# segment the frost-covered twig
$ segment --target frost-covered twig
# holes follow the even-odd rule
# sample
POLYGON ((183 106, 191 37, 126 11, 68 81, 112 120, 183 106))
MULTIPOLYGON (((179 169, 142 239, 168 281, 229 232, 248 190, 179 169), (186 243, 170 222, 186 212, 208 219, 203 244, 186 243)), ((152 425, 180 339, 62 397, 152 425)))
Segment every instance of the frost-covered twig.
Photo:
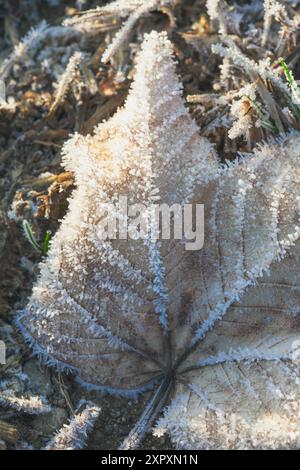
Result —
POLYGON ((153 9, 158 5, 159 1, 157 0, 151 0, 148 2, 143 2, 140 7, 133 11, 123 26, 117 33, 114 38, 112 42, 106 50, 103 55, 102 60, 105 63, 109 61, 110 59, 127 39, 131 31, 135 24, 139 19, 139 18, 153 9))
POLYGON ((85 408, 81 411, 76 413, 72 418, 69 423, 64 425, 60 430, 46 446, 45 450, 69 450, 82 449, 86 445, 87 435, 92 430, 96 420, 97 420, 101 410, 98 406, 90 402, 84 402, 85 408))
POLYGON ((226 46, 219 44, 213 44, 212 49, 213 53, 220 55, 222 57, 230 59, 234 66, 240 69, 242 72, 247 74, 250 78, 252 80, 259 76, 264 80, 269 80, 278 88, 283 92, 288 95, 290 94, 289 87, 284 83, 279 74, 279 69, 273 69, 271 65, 271 59, 269 58, 262 59, 256 62, 245 55, 232 40, 226 40, 226 46))
POLYGON ((275 127, 271 122, 269 113, 263 110, 256 102, 256 93, 257 87, 255 83, 249 84, 239 90, 239 92, 235 95, 240 99, 233 101, 231 108, 231 115, 234 120, 233 124, 228 133, 228 135, 231 140, 243 135, 249 143, 249 131, 253 125, 252 117, 249 111, 250 105, 256 112, 259 118, 259 120, 255 122, 256 127, 263 127, 272 132, 276 131, 275 127))
MULTIPOLYGON (((102 22, 115 18, 125 18, 127 17, 138 9, 144 5, 145 9, 148 4, 149 10, 153 7, 149 5, 153 2, 152 1, 146 0, 116 0, 104 6, 91 9, 81 12, 77 15, 71 18, 66 19, 63 23, 64 25, 86 30, 87 27, 91 28, 95 28, 99 27, 99 21, 102 22)), ((173 0, 156 0, 156 6, 160 8, 168 4, 172 3, 173 0)))
POLYGON ((56 97, 50 108, 49 113, 51 116, 55 112, 59 104, 63 102, 69 86, 74 78, 75 72, 78 66, 83 59, 84 55, 80 52, 75 52, 69 60, 68 64, 65 71, 62 75, 60 80, 57 85, 57 90, 56 97))
POLYGON ((71 26, 80 27, 84 25, 84 23, 92 24, 96 20, 103 18, 110 18, 116 16, 120 18, 125 18, 133 11, 137 8, 140 7, 144 0, 116 0, 104 6, 100 7, 99 6, 93 9, 86 10, 81 12, 77 15, 71 18, 66 19, 63 23, 66 26, 71 26))
POLYGON ((110 59, 127 39, 131 31, 136 23, 142 16, 147 14, 156 9, 160 9, 174 2, 171 0, 117 0, 102 7, 99 7, 82 12, 74 17, 65 20, 63 24, 67 26, 71 26, 77 29, 87 32, 100 30, 103 26, 104 23, 114 18, 128 18, 115 36, 112 42, 104 53, 102 59, 104 63, 108 62, 110 59))
POLYGON ((285 7, 277 1, 275 0, 264 0, 264 29, 262 37, 262 46, 265 46, 267 42, 270 30, 272 24, 272 20, 273 16, 279 22, 281 18, 285 18, 287 17, 287 13, 285 7))
POLYGON ((0 78, 0 110, 4 109, 7 110, 14 110, 16 105, 14 98, 10 97, 7 101, 6 98, 6 86, 4 80, 0 78))
POLYGON ((46 21, 42 21, 37 27, 31 29, 18 44, 8 58, 5 59, 0 68, 0 79, 5 80, 9 75, 12 68, 16 63, 25 61, 25 58, 29 51, 35 50, 40 47, 42 42, 50 38, 56 42, 58 38, 65 37, 63 38, 70 37, 75 39, 82 33, 71 27, 56 25, 58 26, 49 26, 46 21))
POLYGON ((9 407, 21 412, 29 414, 40 414, 49 413, 51 410, 51 406, 44 397, 32 396, 25 397, 23 396, 19 397, 15 396, 14 392, 9 390, 4 392, 2 390, 0 393, 0 405, 5 407, 9 407))
POLYGON ((2 79, 6 78, 9 74, 11 69, 16 62, 24 57, 30 49, 38 44, 45 36, 48 31, 49 26, 46 21, 42 21, 36 28, 32 28, 24 37, 18 45, 16 45, 13 51, 9 57, 4 61, 0 69, 0 76, 2 79))
POLYGON ((237 94, 238 100, 233 101, 231 108, 231 115, 234 120, 232 127, 228 130, 228 135, 230 139, 234 139, 242 135, 247 139, 249 132, 249 130, 252 126, 252 121, 251 114, 245 111, 246 106, 248 101, 246 98, 247 95, 251 97, 254 101, 256 96, 255 89, 255 85, 250 85, 243 87, 237 94))
POLYGON ((219 30, 220 34, 225 35, 227 34, 227 28, 226 21, 224 13, 224 9, 222 4, 222 0, 207 0, 206 2, 206 6, 208 14, 212 22, 213 21, 217 20, 219 23, 219 30))

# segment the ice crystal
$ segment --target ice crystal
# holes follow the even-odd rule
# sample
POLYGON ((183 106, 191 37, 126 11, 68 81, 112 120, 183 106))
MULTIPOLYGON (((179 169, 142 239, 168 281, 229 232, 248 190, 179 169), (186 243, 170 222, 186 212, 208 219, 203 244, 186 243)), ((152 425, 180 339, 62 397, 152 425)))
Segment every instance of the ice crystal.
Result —
MULTIPOLYGON (((299 420, 300 410, 300 394, 297 379, 300 367, 295 354, 299 339, 299 318, 295 313, 299 304, 299 273, 300 137, 298 133, 283 135, 280 140, 259 145, 254 151, 225 166, 218 165, 211 143, 200 136, 197 128, 184 106, 181 85, 176 75, 171 45, 165 34, 152 32, 144 41, 138 61, 135 79, 125 105, 109 120, 96 127, 93 135, 83 136, 76 134, 64 147, 64 166, 75 173, 77 187, 70 201, 69 211, 52 241, 48 257, 41 265, 41 273, 26 309, 18 315, 17 324, 36 353, 60 368, 73 370, 82 384, 92 388, 130 396, 152 387, 158 386, 139 422, 122 446, 128 448, 135 446, 144 431, 170 396, 171 402, 159 424, 157 434, 168 430, 175 446, 187 449, 200 448, 297 448, 300 444, 299 420), (203 250, 187 251, 181 241, 122 240, 114 239, 103 241, 100 223, 109 202, 117 212, 120 195, 126 195, 131 203, 142 202, 148 209, 155 199, 166 204, 191 202, 205 205, 205 240, 203 250)), ((246 61, 233 49, 234 60, 253 70, 258 64, 246 61)))

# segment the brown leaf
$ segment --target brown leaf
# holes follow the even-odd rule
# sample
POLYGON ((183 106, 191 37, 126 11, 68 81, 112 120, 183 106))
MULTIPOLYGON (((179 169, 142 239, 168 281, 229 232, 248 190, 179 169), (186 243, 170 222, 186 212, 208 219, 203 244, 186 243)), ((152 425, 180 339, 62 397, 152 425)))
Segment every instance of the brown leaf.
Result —
POLYGON ((225 168, 218 165, 215 153, 209 141, 199 136, 198 129, 185 109, 171 56, 171 46, 165 35, 152 32, 145 40, 139 60, 134 84, 125 105, 108 121, 98 126, 92 136, 75 135, 64 147, 64 162, 66 169, 74 172, 77 186, 70 202, 69 211, 53 240, 48 258, 41 266, 41 273, 26 310, 19 315, 18 323, 26 339, 35 346, 35 351, 57 366, 73 370, 84 384, 97 389, 128 395, 133 395, 158 383, 158 388, 140 421, 123 447, 135 445, 136 437, 159 411, 174 384, 173 399, 156 433, 169 430, 175 446, 186 448, 292 448, 300 445, 299 421, 300 409, 298 378, 299 364, 295 359, 299 335, 299 264, 300 138, 298 134, 282 137, 281 141, 258 146, 253 153, 225 168), (101 226, 109 202, 111 217, 117 209, 120 196, 127 196, 128 204, 143 203, 146 207, 146 218, 151 225, 151 206, 158 201, 169 206, 176 203, 204 204, 204 248, 190 251, 181 240, 152 241, 149 234, 145 239, 102 239, 101 226))

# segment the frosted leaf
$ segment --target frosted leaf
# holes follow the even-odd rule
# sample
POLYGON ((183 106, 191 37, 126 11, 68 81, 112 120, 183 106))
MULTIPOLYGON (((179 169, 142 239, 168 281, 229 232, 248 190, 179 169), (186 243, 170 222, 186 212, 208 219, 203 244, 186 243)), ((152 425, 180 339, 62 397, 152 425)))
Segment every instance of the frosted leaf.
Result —
POLYGON ((297 377, 299 367, 295 355, 295 345, 299 339, 299 271, 300 135, 295 133, 257 147, 253 154, 244 155, 227 167, 219 167, 211 143, 199 136, 198 129, 185 108, 181 93, 181 85, 176 75, 171 46, 164 33, 151 32, 144 41, 138 62, 135 79, 125 105, 109 120, 99 125, 91 136, 75 135, 64 147, 64 166, 75 173, 77 188, 73 193, 68 212, 52 242, 48 258, 41 265, 41 273, 27 307, 18 317, 18 325, 35 352, 59 367, 73 369, 81 383, 90 387, 130 396, 157 384, 157 390, 123 448, 136 445, 138 435, 158 412, 169 394, 172 399, 158 432, 168 431, 175 445, 182 448, 297 448, 300 443, 299 423, 300 401, 297 377), (99 226, 104 209, 109 201, 116 209, 119 195, 127 195, 129 203, 143 202, 148 208, 156 200, 168 204, 187 202, 205 204, 205 240, 203 250, 187 251, 180 240, 153 242, 149 240, 101 240, 99 226))

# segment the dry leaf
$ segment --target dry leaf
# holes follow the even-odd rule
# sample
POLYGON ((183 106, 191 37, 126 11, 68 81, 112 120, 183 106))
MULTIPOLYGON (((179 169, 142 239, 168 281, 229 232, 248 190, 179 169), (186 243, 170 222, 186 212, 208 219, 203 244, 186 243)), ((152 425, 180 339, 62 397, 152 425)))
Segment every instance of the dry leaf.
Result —
POLYGON ((152 32, 145 40, 139 59, 135 81, 124 108, 96 129, 93 137, 76 135, 65 145, 64 162, 67 170, 75 173, 77 188, 73 193, 69 211, 53 240, 48 258, 41 266, 41 274, 26 310, 19 315, 18 323, 25 337, 33 346, 35 352, 60 368, 74 370, 81 382, 91 387, 131 396, 158 383, 158 388, 140 421, 123 447, 133 447, 171 392, 173 399, 157 429, 158 434, 168 430, 175 445, 180 448, 296 448, 300 443, 299 420, 299 366, 295 359, 299 337, 299 267, 300 135, 294 134, 256 148, 254 155, 247 155, 228 167, 219 167, 211 143, 199 136, 197 127, 185 109, 171 56, 171 46, 165 35, 152 32), (187 251, 181 241, 121 240, 104 241, 98 232, 107 202, 116 204, 120 195, 127 195, 129 203, 142 202, 149 208, 156 201, 167 204, 192 202, 205 205, 205 241, 202 251, 187 251))

